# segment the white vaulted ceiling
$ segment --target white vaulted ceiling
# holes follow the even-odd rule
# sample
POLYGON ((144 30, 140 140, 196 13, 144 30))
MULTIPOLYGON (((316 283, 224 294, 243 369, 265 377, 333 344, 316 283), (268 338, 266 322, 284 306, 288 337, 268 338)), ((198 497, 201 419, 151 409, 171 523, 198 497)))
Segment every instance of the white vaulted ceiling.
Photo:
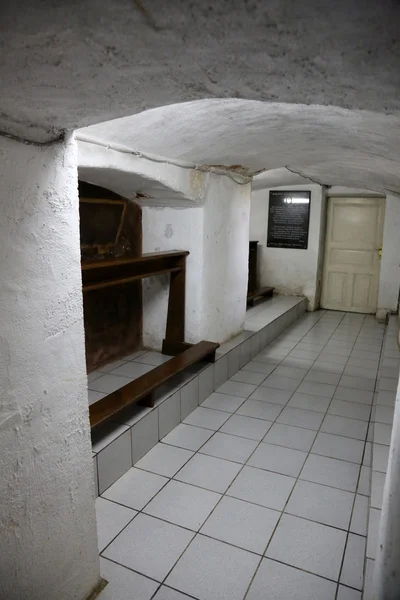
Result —
POLYGON ((370 111, 358 111, 332 107, 283 104, 232 99, 228 100, 205 100, 163 107, 80 130, 78 136, 100 143, 152 155, 160 155, 184 164, 222 166, 238 170, 239 165, 247 174, 278 169, 283 167, 327 185, 341 184, 353 187, 369 187, 373 189, 400 192, 400 119, 395 116, 377 114, 370 111))
POLYGON ((399 119, 400 115, 400 48, 398 37, 400 6, 397 0, 233 0, 194 1, 180 0, 87 0, 68 2, 62 0, 3 0, 0 7, 0 131, 41 143, 56 138, 64 130, 82 128, 78 135, 105 144, 189 164, 239 166, 249 173, 286 167, 317 181, 400 193, 399 119))

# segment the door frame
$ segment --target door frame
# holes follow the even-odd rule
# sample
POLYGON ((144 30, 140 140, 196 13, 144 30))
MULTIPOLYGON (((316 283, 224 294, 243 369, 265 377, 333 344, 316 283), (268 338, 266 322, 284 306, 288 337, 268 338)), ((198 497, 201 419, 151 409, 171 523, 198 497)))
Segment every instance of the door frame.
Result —
MULTIPOLYGON (((358 193, 346 193, 344 188, 343 192, 337 193, 332 193, 326 192, 323 210, 323 217, 324 221, 323 230, 320 241, 320 256, 319 256, 321 267, 317 274, 318 280, 318 309, 327 310, 335 310, 333 309, 322 309, 321 304, 324 272, 326 259, 326 247, 328 227, 329 201, 336 199, 344 198, 353 199, 378 199, 383 200, 384 210, 383 209, 382 238, 382 249, 383 251, 384 237, 384 232, 386 212, 386 195, 364 190, 358 193)), ((379 266, 379 274, 377 294, 377 303, 378 303, 381 280, 381 266, 379 266)), ((366 313, 357 313, 355 310, 355 314, 368 314, 366 313)), ((376 313, 368 313, 370 314, 377 314, 376 313)), ((376 308, 378 311, 378 304, 376 308)))

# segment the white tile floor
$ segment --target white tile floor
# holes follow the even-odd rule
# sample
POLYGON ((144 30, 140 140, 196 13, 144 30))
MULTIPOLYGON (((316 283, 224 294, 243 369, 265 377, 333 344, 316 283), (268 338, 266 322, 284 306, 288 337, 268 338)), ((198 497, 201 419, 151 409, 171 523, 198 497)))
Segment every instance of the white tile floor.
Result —
MULTIPOLYGON (((316 314, 304 316, 210 396, 103 494, 97 501, 99 539, 103 577, 110 581, 100 600, 183 600, 188 598, 245 600, 361 600, 365 568, 370 570, 371 564, 365 563, 371 445, 367 439, 381 348, 385 328, 369 316, 322 311, 316 314)), ((387 446, 382 443, 382 451, 373 454, 380 475, 384 472, 387 446)), ((379 393, 384 400, 394 383, 380 379, 379 393)), ((377 478, 372 487, 373 501, 379 505, 381 480, 377 478)), ((378 415, 382 426, 390 419, 391 411, 380 410, 378 415)), ((378 439, 387 441, 389 432, 380 426, 378 439)), ((395 364, 387 363, 384 368, 396 368, 395 364)))

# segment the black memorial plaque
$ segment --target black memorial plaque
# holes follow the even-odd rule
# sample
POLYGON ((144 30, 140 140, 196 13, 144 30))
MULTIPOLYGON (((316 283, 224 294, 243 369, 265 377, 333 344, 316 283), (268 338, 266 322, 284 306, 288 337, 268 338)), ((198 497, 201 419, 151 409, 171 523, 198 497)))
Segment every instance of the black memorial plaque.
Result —
POLYGON ((269 198, 269 209, 267 243, 267 247, 301 249, 307 249, 308 245, 308 239, 311 197, 311 192, 307 191, 270 191, 269 198))

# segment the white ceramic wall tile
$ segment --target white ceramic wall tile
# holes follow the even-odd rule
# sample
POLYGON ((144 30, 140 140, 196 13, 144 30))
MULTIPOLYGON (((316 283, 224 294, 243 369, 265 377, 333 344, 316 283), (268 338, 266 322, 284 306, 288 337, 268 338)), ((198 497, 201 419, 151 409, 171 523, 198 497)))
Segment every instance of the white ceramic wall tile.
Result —
POLYGON ((367 558, 366 561, 365 567, 364 589, 363 600, 373 600, 373 574, 375 561, 371 559, 367 558))
POLYGON ((260 335, 257 331, 250 339, 251 345, 251 350, 250 354, 252 359, 259 353, 260 349, 260 335))
POLYGON ((199 405, 210 395, 211 395, 214 390, 214 363, 210 365, 199 374, 199 405))
POLYGON ((129 427, 126 425, 118 424, 111 422, 96 428, 92 432, 92 452, 98 453, 106 447, 123 433, 129 430, 129 427))
POLYGON ((228 378, 230 378, 239 370, 240 358, 240 346, 238 346, 230 351, 228 354, 228 378))
POLYGON ((378 471, 383 473, 387 472, 388 461, 389 455, 389 446, 380 445, 375 443, 374 442, 372 454, 373 458, 372 467, 374 471, 378 471))
POLYGON ((374 423, 374 434, 373 441, 377 444, 386 445, 390 446, 391 437, 392 429, 392 425, 380 423, 374 423))
MULTIPOLYGON (((198 376, 193 379, 181 389, 181 422, 192 412, 198 407, 199 401, 199 378, 198 376)), ((220 360, 224 360, 223 358, 220 360)))
POLYGON ((132 465, 131 440, 131 432, 128 430, 98 453, 97 458, 98 471, 99 493, 101 494, 128 470, 132 465))
POLYGON ((241 344, 240 348, 239 367, 241 368, 247 363, 251 360, 251 340, 246 340, 245 342, 241 344))
POLYGON ((158 412, 159 408, 155 408, 134 425, 131 430, 132 442, 132 464, 134 464, 144 456, 159 440, 158 417, 158 412))
POLYGON ((385 474, 377 471, 372 471, 371 484, 371 497, 370 504, 372 508, 381 509, 382 507, 383 493, 386 476, 385 474))
POLYGON ((181 417, 181 392, 178 391, 163 402, 158 406, 159 428, 159 438, 161 439, 169 433, 180 423, 181 417))
POLYGON ((214 363, 214 389, 218 389, 221 386, 227 381, 228 377, 228 355, 225 355, 214 363))

